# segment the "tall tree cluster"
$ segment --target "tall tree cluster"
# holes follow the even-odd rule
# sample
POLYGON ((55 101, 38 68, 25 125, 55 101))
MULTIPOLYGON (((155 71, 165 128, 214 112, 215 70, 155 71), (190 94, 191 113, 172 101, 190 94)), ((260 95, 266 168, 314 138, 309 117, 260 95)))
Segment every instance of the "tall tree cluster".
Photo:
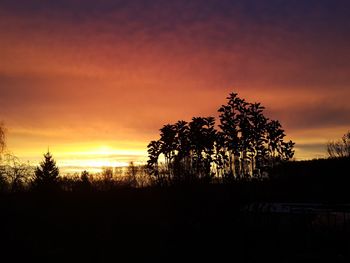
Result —
POLYGON ((267 170, 277 163, 291 159, 294 154, 294 143, 290 141, 284 141, 285 134, 279 121, 269 119, 263 114, 264 108, 260 103, 250 103, 239 97, 237 93, 231 93, 227 98, 227 103, 219 108, 219 124, 216 126, 214 117, 195 117, 189 122, 181 120, 174 124, 164 125, 160 130, 160 140, 151 141, 148 146, 148 168, 150 173, 161 183, 165 182, 190 181, 201 179, 210 180, 215 177, 222 178, 226 180, 235 180, 245 178, 260 177, 262 172, 267 170))

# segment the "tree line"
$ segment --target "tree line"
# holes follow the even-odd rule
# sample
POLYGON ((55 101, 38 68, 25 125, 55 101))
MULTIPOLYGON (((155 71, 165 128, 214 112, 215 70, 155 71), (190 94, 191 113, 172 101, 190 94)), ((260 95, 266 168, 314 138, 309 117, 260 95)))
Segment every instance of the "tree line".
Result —
POLYGON ((140 188, 153 185, 147 172, 145 165, 136 165, 131 161, 127 167, 102 167, 101 172, 95 173, 91 173, 85 170, 80 173, 76 172, 72 174, 65 174, 61 173, 52 154, 48 152, 43 155, 43 159, 37 167, 33 166, 28 163, 23 163, 17 157, 12 154, 7 153, 3 154, 0 163, 0 193, 5 193, 26 192, 28 191, 52 193, 60 191, 71 192, 83 192, 106 191, 111 191, 123 188, 140 188))
POLYGON ((172 182, 185 182, 201 180, 209 181, 215 178, 221 178, 225 181, 240 180, 246 178, 259 178, 277 163, 289 160, 294 156, 294 142, 284 140, 286 135, 279 121, 271 120, 264 115, 264 107, 259 103, 250 103, 239 97, 237 93, 231 93, 227 98, 227 103, 219 108, 219 124, 216 125, 214 117, 195 117, 189 122, 181 120, 173 124, 166 124, 160 130, 160 139, 149 142, 148 149, 148 165, 149 173, 161 184, 172 182), (165 165, 160 164, 162 159, 165 165))
MULTIPOLYGON (((272 175, 279 171, 278 164, 284 164, 294 156, 294 142, 285 140, 285 133, 279 121, 271 120, 264 115, 264 107, 259 103, 250 103, 238 97, 237 93, 231 93, 227 98, 227 103, 219 108, 219 123, 216 125, 214 117, 195 117, 189 122, 181 120, 173 124, 166 124, 160 130, 160 139, 148 143, 148 152, 149 158, 146 165, 135 165, 132 161, 124 172, 121 167, 104 167, 101 173, 91 174, 87 171, 71 176, 62 176, 51 153, 46 153, 42 162, 35 167, 21 161, 15 156, 6 151, 6 130, 4 124, 0 122, 0 192, 13 192, 36 189, 59 189, 67 191, 84 190, 111 190, 123 187, 145 187, 155 185, 166 185, 180 183, 207 182, 230 182, 244 180, 261 179, 272 175)), ((326 146, 329 159, 350 158, 350 130, 341 139, 329 142, 326 146)))
POLYGON ((73 191, 106 191, 124 188, 134 188, 145 187, 153 184, 152 179, 147 172, 147 167, 144 165, 136 165, 132 160, 127 167, 102 167, 101 172, 95 173, 90 173, 85 170, 80 173, 68 174, 62 174, 59 169, 53 156, 49 151, 43 155, 43 159, 38 166, 34 166, 27 162, 23 162, 6 148, 6 129, 4 123, 0 122, 0 193, 10 193, 35 190, 33 191, 39 191, 52 192, 61 190, 70 192, 73 191))

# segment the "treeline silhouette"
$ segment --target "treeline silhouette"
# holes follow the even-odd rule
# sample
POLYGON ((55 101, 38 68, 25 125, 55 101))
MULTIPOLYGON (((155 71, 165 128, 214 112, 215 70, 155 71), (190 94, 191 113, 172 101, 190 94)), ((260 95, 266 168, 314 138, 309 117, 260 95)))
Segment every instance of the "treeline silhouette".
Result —
POLYGON ((80 174, 76 173, 72 175, 60 175, 51 153, 45 153, 43 162, 36 168, 20 162, 14 156, 6 156, 12 163, 0 166, 0 194, 25 192, 50 193, 57 193, 61 192, 83 194, 91 194, 101 192, 116 192, 124 190, 149 189, 176 187, 180 189, 187 186, 191 189, 198 187, 215 189, 216 185, 225 185, 242 198, 248 200, 292 201, 329 202, 333 201, 350 202, 350 192, 347 190, 350 184, 349 170, 350 164, 350 158, 346 157, 283 162, 276 165, 269 170, 269 177, 262 179, 253 178, 249 180, 236 180, 228 182, 224 180, 197 181, 197 183, 160 185, 156 178, 148 173, 148 167, 135 165, 131 162, 128 167, 104 167, 101 173, 94 174, 84 171, 80 174))
MULTIPOLYGON (((118 170, 107 166, 99 175, 90 175, 86 170, 79 176, 59 176, 59 170, 50 152, 44 154, 44 159, 35 170, 27 164, 20 163, 18 159, 11 154, 5 154, 0 169, 0 190, 14 192, 28 189, 51 192, 59 189, 67 191, 109 190, 124 187, 166 186, 180 184, 215 183, 230 183, 243 180, 262 180, 268 178, 273 167, 290 159, 294 156, 293 141, 284 142, 285 134, 279 121, 268 119, 264 114, 264 107, 259 103, 250 103, 241 98, 235 93, 231 93, 227 98, 227 104, 223 105, 218 109, 220 123, 216 126, 214 117, 194 117, 191 122, 179 121, 175 124, 164 125, 160 130, 160 140, 152 141, 148 146, 149 159, 146 166, 138 166, 131 162, 127 169, 126 175, 118 175, 118 170)), ((0 128, 1 148, 3 152, 5 145, 5 130, 3 124, 0 128)))
MULTIPOLYGON (((136 165, 132 162, 126 167, 104 167, 100 173, 91 173, 85 171, 71 175, 61 174, 51 153, 44 154, 44 159, 36 168, 27 163, 22 162, 12 154, 5 151, 6 145, 6 136, 4 124, 0 123, 0 193, 10 193, 30 191, 43 192, 63 191, 68 192, 84 192, 111 191, 128 188, 162 187, 174 185, 225 184, 243 185, 256 182, 260 185, 273 184, 277 185, 281 184, 280 189, 287 186, 282 185, 286 182, 290 183, 289 188, 297 182, 299 188, 303 188, 306 195, 311 196, 315 185, 324 184, 319 189, 327 188, 326 184, 338 185, 341 190, 349 181, 347 176, 350 154, 350 130, 339 141, 332 141, 325 145, 330 158, 322 160, 300 161, 290 161, 294 153, 292 141, 284 142, 285 134, 279 122, 274 120, 270 120, 264 115, 263 108, 259 103, 249 103, 242 99, 235 93, 231 93, 227 99, 227 103, 219 108, 219 123, 216 127, 214 117, 196 117, 189 122, 179 121, 175 124, 164 125, 160 130, 160 140, 152 141, 148 146, 149 159, 147 165, 136 165)), ((291 196, 295 196, 291 191, 285 190, 291 196)), ((266 191, 261 186, 261 192, 266 191)), ((279 192, 278 186, 274 191, 279 192)), ((321 196, 322 192, 315 195, 321 196)))
POLYGON ((214 117, 195 117, 189 122, 181 120, 173 124, 164 125, 160 130, 160 139, 149 143, 148 148, 149 159, 148 164, 149 173, 154 176, 159 185, 205 181, 210 181, 221 177, 225 183, 243 179, 260 178, 269 174, 269 170, 277 164, 291 159, 294 154, 294 143, 290 141, 284 142, 285 133, 279 121, 269 119, 263 114, 264 107, 259 103, 250 103, 239 97, 237 93, 231 93, 227 98, 227 103, 219 108, 219 124, 217 130, 214 117), (159 167, 159 160, 163 157, 165 166, 159 167))
POLYGON ((11 193, 32 191, 46 193, 52 193, 60 191, 69 192, 80 192, 111 191, 126 188, 138 188, 149 187, 156 184, 149 175, 145 165, 136 165, 131 161, 127 167, 103 167, 101 172, 91 173, 85 170, 80 173, 76 172, 72 174, 67 174, 61 173, 51 153, 49 151, 43 155, 43 160, 36 168, 27 163, 23 163, 18 158, 11 154, 7 153, 2 156, 0 168, 0 193, 11 193))

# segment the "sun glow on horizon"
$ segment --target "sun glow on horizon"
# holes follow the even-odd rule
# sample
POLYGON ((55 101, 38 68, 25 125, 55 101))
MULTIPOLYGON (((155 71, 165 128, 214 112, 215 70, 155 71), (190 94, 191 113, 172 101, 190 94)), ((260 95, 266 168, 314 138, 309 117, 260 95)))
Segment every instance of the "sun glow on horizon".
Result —
MULTIPOLYGON (((146 146, 131 143, 129 144, 110 141, 106 142, 90 142, 70 143, 53 145, 49 143, 49 150, 52 154, 62 174, 80 172, 86 170, 93 173, 100 173, 104 167, 127 167, 131 161, 138 165, 146 164, 147 156, 146 146)), ((21 161, 26 162, 33 166, 37 165, 42 161, 43 155, 48 149, 47 147, 41 147, 39 146, 45 144, 45 142, 33 145, 26 145, 26 147, 12 143, 13 138, 10 133, 8 137, 9 143, 8 148, 10 152, 19 157, 21 161)))
POLYGON ((92 172, 100 172, 105 167, 123 167, 128 166, 131 161, 137 164, 143 164, 145 161, 145 151, 140 149, 117 149, 111 146, 107 145, 100 145, 102 146, 91 147, 90 149, 86 149, 82 150, 57 153, 57 163, 64 171, 69 172, 73 172, 85 170, 88 170, 92 172))

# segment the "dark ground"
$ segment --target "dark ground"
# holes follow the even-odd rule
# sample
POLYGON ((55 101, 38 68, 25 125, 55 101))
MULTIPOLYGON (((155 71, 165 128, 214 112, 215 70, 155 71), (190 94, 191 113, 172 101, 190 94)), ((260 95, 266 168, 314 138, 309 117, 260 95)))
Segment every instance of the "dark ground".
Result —
MULTIPOLYGON (((343 205, 350 204, 350 159, 329 159, 287 163, 274 169, 271 173, 273 179, 266 181, 236 182, 224 185, 218 184, 136 189, 115 189, 109 192, 60 192, 53 194, 43 194, 32 192, 0 195, 0 262, 35 262, 39 260, 46 262, 118 262, 139 261, 183 262, 191 260, 197 262, 350 262, 350 219, 343 220, 343 224, 330 223, 330 217, 324 222, 307 213, 287 214, 272 213, 259 210, 248 212, 244 209, 247 205, 257 203, 277 203, 317 204, 321 206, 339 209, 343 205)), ((333 222, 338 220, 334 215, 333 222)))
POLYGON ((297 201, 298 193, 288 199, 283 187, 271 194, 273 186, 249 183, 239 186, 211 185, 207 186, 137 189, 123 189, 113 192, 77 193, 60 193, 53 195, 46 195, 30 193, 0 196, 1 254, 3 262, 34 262, 40 259, 46 262, 125 262, 139 260, 146 260, 166 262, 175 261, 181 262, 191 260, 221 262, 349 262, 350 242, 349 231, 332 229, 316 230, 310 228, 311 219, 304 215, 291 216, 286 221, 277 215, 243 212, 245 205, 257 200, 268 201, 297 201))

